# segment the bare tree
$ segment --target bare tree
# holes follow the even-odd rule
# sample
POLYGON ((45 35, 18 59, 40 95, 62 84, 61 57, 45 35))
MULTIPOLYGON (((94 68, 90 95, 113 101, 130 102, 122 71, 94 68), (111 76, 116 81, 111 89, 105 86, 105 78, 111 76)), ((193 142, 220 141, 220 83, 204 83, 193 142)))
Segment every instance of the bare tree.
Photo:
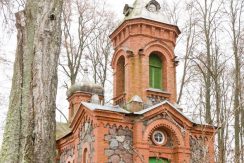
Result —
POLYGON ((190 59, 194 50, 196 33, 196 25, 193 16, 194 15, 193 6, 190 4, 186 4, 186 9, 189 16, 185 24, 184 30, 182 35, 187 39, 183 41, 186 43, 185 48, 185 53, 183 59, 184 63, 183 67, 183 71, 181 80, 180 87, 178 95, 177 103, 180 103, 182 95, 183 95, 183 90, 186 84, 190 79, 189 71, 190 63, 190 59))
POLYGON ((225 111, 226 107, 222 105, 224 99, 223 97, 227 96, 229 92, 225 90, 225 83, 227 86, 227 84, 223 79, 224 76, 226 81, 226 78, 225 72, 228 72, 228 68, 227 64, 226 64, 228 60, 224 55, 220 48, 220 44, 217 35, 218 35, 218 31, 216 30, 213 35, 214 35, 213 41, 214 43, 212 46, 211 50, 213 55, 212 60, 212 64, 213 63, 211 75, 213 82, 213 92, 215 107, 214 114, 215 112, 216 117, 213 117, 213 119, 216 119, 216 124, 219 128, 220 127, 218 131, 217 136, 218 153, 217 162, 221 163, 225 163, 226 153, 225 149, 226 139, 225 135, 226 131, 226 126, 225 122, 228 121, 228 117, 226 116, 225 111))
POLYGON ((211 106, 211 97, 212 93, 211 92, 212 82, 211 78, 212 74, 212 56, 211 49, 213 37, 213 34, 216 29, 214 24, 219 23, 215 20, 218 20, 221 6, 222 6, 222 1, 214 0, 209 1, 209 0, 200 1, 196 0, 193 4, 196 11, 196 17, 197 25, 200 30, 198 31, 200 32, 198 36, 200 37, 201 41, 204 45, 204 50, 200 50, 199 56, 195 58, 196 60, 197 66, 202 74, 202 75, 204 82, 204 88, 205 98, 204 102, 205 110, 205 121, 211 125, 213 121, 211 111, 212 107, 211 106))
POLYGON ((234 58, 235 69, 234 70, 234 106, 233 106, 235 113, 234 132, 235 130, 235 162, 238 163, 240 162, 240 152, 241 154, 240 145, 240 119, 242 104, 240 103, 241 97, 241 54, 239 50, 241 35, 242 17, 244 6, 244 1, 242 0, 228 0, 226 4, 226 13, 228 17, 229 27, 230 25, 229 31, 231 38, 232 46, 232 50, 234 58))
POLYGON ((184 61, 183 72, 178 99, 178 103, 182 101, 182 96, 184 102, 187 91, 191 94, 197 95, 199 98, 193 97, 189 97, 196 108, 199 108, 199 112, 194 111, 192 115, 202 116, 206 119, 204 120, 209 123, 209 113, 211 116, 211 123, 215 124, 220 127, 218 131, 216 144, 217 146, 217 150, 216 161, 222 163, 226 162, 227 146, 229 142, 229 123, 234 116, 229 108, 232 106, 232 99, 228 97, 231 96, 231 88, 232 78, 228 76, 232 73, 230 73, 228 63, 231 57, 223 51, 224 46, 222 46, 223 42, 218 41, 222 39, 220 33, 223 33, 223 15, 221 11, 222 0, 217 0, 213 1, 194 1, 186 3, 189 16, 186 21, 189 25, 182 29, 188 29, 182 31, 183 35, 186 35, 186 40, 184 41, 186 45, 186 49, 184 61), (211 109, 208 113, 206 108, 211 103, 211 109), (196 86, 200 86, 198 94, 196 94, 196 86), (193 83, 194 91, 190 88, 193 83), (202 109, 207 111, 203 114, 202 109), (205 89, 208 87, 210 92, 205 89))
POLYGON ((86 57, 91 63, 92 68, 93 72, 93 78, 95 83, 99 83, 100 85, 104 87, 107 80, 107 74, 110 66, 112 55, 112 45, 110 40, 108 36, 111 34, 115 27, 115 23, 113 14, 110 12, 103 12, 103 18, 101 28, 94 30, 90 38, 91 39, 91 43, 88 47, 88 55, 86 55, 86 57))
POLYGON ((60 49, 61 31, 61 20, 62 0, 46 0, 42 1, 32 0, 27 0, 25 10, 21 11, 16 14, 16 26, 18 30, 18 39, 12 84, 9 106, 2 147, 0 155, 0 162, 54 162, 55 156, 55 110, 56 106, 55 102, 56 98, 57 82, 57 67, 60 49))
POLYGON ((64 17, 63 30, 64 37, 63 40, 63 44, 65 52, 64 53, 64 61, 61 61, 60 65, 63 69, 66 75, 69 79, 71 85, 75 84, 81 66, 82 56, 84 60, 84 54, 87 50, 88 45, 89 45, 97 38, 91 39, 91 35, 95 32, 94 31, 101 28, 103 24, 104 8, 104 4, 102 8, 97 5, 98 1, 84 1, 74 0, 72 1, 67 1, 64 6, 63 17, 64 17))
POLYGON ((173 25, 178 25, 180 20, 182 20, 180 16, 182 12, 181 11, 181 2, 183 1, 177 0, 179 1, 174 1, 170 2, 170 1, 163 0, 162 7, 163 11, 162 9, 162 14, 163 14, 169 19, 170 23, 175 24, 173 25))
MULTIPOLYGON (((241 154, 241 161, 244 162, 244 107, 241 107, 241 128, 240 132, 241 148, 242 153, 241 154)), ((243 74, 244 72, 243 68, 244 64, 244 57, 243 59, 244 53, 244 31, 242 28, 241 34, 239 47, 239 51, 241 56, 241 74, 243 74)), ((242 82, 241 85, 241 104, 244 104, 244 82, 242 82)), ((244 80, 244 76, 242 75, 241 77, 241 81, 243 81, 244 80)))
POLYGON ((7 31, 8 29, 8 31, 12 30, 12 29, 14 25, 14 10, 19 10, 24 8, 25 4, 25 1, 27 0, 0 0, 0 10, 1 8, 0 13, 0 22, 3 27, 5 27, 5 31, 7 31))

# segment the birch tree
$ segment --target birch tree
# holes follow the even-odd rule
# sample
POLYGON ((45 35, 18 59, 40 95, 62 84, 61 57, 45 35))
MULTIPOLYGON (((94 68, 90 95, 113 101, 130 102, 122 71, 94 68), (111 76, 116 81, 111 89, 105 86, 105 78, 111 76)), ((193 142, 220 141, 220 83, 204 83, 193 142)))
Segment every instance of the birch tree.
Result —
POLYGON ((14 69, 10 99, 9 103, 9 107, 4 134, 2 149, 0 155, 0 162, 55 162, 55 111, 56 105, 55 103, 57 87, 57 67, 60 49, 61 27, 60 29, 61 20, 62 0, 46 0, 42 1, 32 0, 27 0, 24 11, 16 12, 16 26, 18 30, 16 56, 14 65, 14 69))

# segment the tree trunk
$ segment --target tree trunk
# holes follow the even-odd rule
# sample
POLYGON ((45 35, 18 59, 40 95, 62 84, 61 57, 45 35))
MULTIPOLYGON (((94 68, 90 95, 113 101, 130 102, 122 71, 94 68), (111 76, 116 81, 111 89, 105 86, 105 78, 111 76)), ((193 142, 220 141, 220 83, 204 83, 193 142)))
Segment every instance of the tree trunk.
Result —
MULTIPOLYGON (((231 21, 231 25, 233 40, 233 44, 232 42, 233 47, 233 51, 235 64, 234 81, 234 116, 235 114, 234 123, 235 142, 235 163, 239 163, 240 161, 240 103, 241 87, 240 83, 241 79, 240 76, 241 72, 240 65, 240 58, 238 49, 239 35, 240 30, 236 30, 236 24, 238 24, 237 18, 236 16, 237 12, 238 12, 234 6, 235 5, 233 0, 231 0, 230 3, 231 21)), ((238 27, 240 25, 239 23, 238 27)))
POLYGON ((20 12, 16 14, 16 26, 18 31, 17 38, 17 44, 16 55, 14 65, 14 71, 12 81, 12 85, 9 102, 9 108, 6 121, 6 125, 5 125, 3 141, 0 158, 0 162, 18 162, 20 155, 20 141, 22 136, 21 135, 21 111, 22 103, 23 95, 22 97, 23 91, 22 92, 23 84, 23 44, 26 44, 26 33, 25 22, 23 22, 24 16, 24 12, 20 12))
POLYGON ((61 28, 60 28, 62 4, 62 0, 46 0, 42 1, 32 0, 27 0, 25 10, 16 14, 18 33, 18 44, 14 69, 9 109, 5 129, 3 145, 1 153, 1 162, 55 162, 55 116, 57 84, 57 65, 59 56, 60 48, 61 28))
MULTIPOLYGON (((240 155, 240 124, 239 126, 240 120, 240 66, 238 53, 237 48, 235 41, 234 40, 233 46, 233 50, 235 58, 235 80, 234 97, 234 110, 235 120, 234 124, 235 136, 235 163, 239 163, 240 155)), ((235 38, 235 35, 234 36, 235 38)))

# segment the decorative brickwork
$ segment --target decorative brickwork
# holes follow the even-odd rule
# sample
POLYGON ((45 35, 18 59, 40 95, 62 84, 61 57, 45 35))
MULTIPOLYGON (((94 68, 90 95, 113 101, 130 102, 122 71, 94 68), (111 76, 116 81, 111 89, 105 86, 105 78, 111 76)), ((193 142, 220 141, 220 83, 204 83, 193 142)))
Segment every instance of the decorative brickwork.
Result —
POLYGON ((114 99, 115 97, 122 95, 118 93, 121 88, 121 84, 116 82, 122 77, 118 68, 118 64, 120 56, 126 56, 125 65, 125 101, 129 102, 131 98, 135 95, 139 96, 146 102, 148 99, 148 97, 156 100, 156 102, 160 101, 163 99, 167 99, 171 101, 176 101, 176 67, 174 61, 175 57, 173 49, 174 49, 176 38, 178 37, 179 31, 177 27, 172 25, 168 25, 144 19, 139 18, 134 20, 129 20, 125 22, 110 36, 114 44, 115 51, 112 62, 112 66, 114 71, 114 99), (162 58, 163 63, 162 67, 163 71, 163 78, 161 86, 162 90, 167 93, 163 93, 149 94, 146 90, 150 88, 149 83, 149 56, 153 53, 158 54, 160 58, 162 58), (155 33, 159 33, 156 36, 155 33))
POLYGON ((68 148, 67 148, 63 150, 61 155, 60 158, 60 163, 66 163, 67 161, 68 160, 72 158, 74 154, 74 148, 72 147, 68 148))
POLYGON ((189 163, 207 163, 211 162, 209 161, 209 157, 208 148, 206 144, 206 140, 204 138, 200 137, 198 138, 190 137, 190 141, 191 157, 191 162, 189 163))
MULTIPOLYGON (((156 130, 163 131, 164 131, 164 133, 166 137, 166 141, 163 145, 163 147, 167 147, 171 148, 174 147, 173 136, 171 133, 167 132, 166 133, 164 128, 161 129, 160 127, 159 129, 156 130)), ((149 145, 155 146, 156 145, 152 140, 152 135, 151 135, 149 140, 147 141, 149 141, 149 145)))
POLYGON ((95 136, 93 132, 93 125, 92 127, 91 123, 85 123, 80 132, 78 148, 78 162, 81 162, 84 156, 83 155, 85 149, 87 149, 88 153, 88 159, 90 163, 94 163, 94 159, 93 161, 95 151, 94 144, 95 140, 95 136))
POLYGON ((114 124, 111 128, 110 126, 108 134, 106 134, 104 138, 105 140, 109 145, 110 146, 106 149, 105 150, 105 154, 108 158, 108 162, 111 163, 132 163, 133 156, 132 145, 132 131, 127 128, 123 128, 121 127, 117 128, 114 124))

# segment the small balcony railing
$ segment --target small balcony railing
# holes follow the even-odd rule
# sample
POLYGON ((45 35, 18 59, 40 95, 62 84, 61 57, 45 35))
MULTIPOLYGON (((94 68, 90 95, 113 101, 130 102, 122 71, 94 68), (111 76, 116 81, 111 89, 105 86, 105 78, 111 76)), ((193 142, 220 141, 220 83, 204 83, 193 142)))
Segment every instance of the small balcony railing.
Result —
POLYGON ((147 95, 148 99, 149 99, 151 100, 153 104, 161 102, 167 99, 169 99, 169 98, 171 94, 169 92, 158 89, 150 88, 145 91, 147 91, 147 95))
POLYGON ((120 105, 120 106, 124 105, 125 101, 125 95, 127 94, 124 93, 118 96, 113 99, 115 105, 120 105))

